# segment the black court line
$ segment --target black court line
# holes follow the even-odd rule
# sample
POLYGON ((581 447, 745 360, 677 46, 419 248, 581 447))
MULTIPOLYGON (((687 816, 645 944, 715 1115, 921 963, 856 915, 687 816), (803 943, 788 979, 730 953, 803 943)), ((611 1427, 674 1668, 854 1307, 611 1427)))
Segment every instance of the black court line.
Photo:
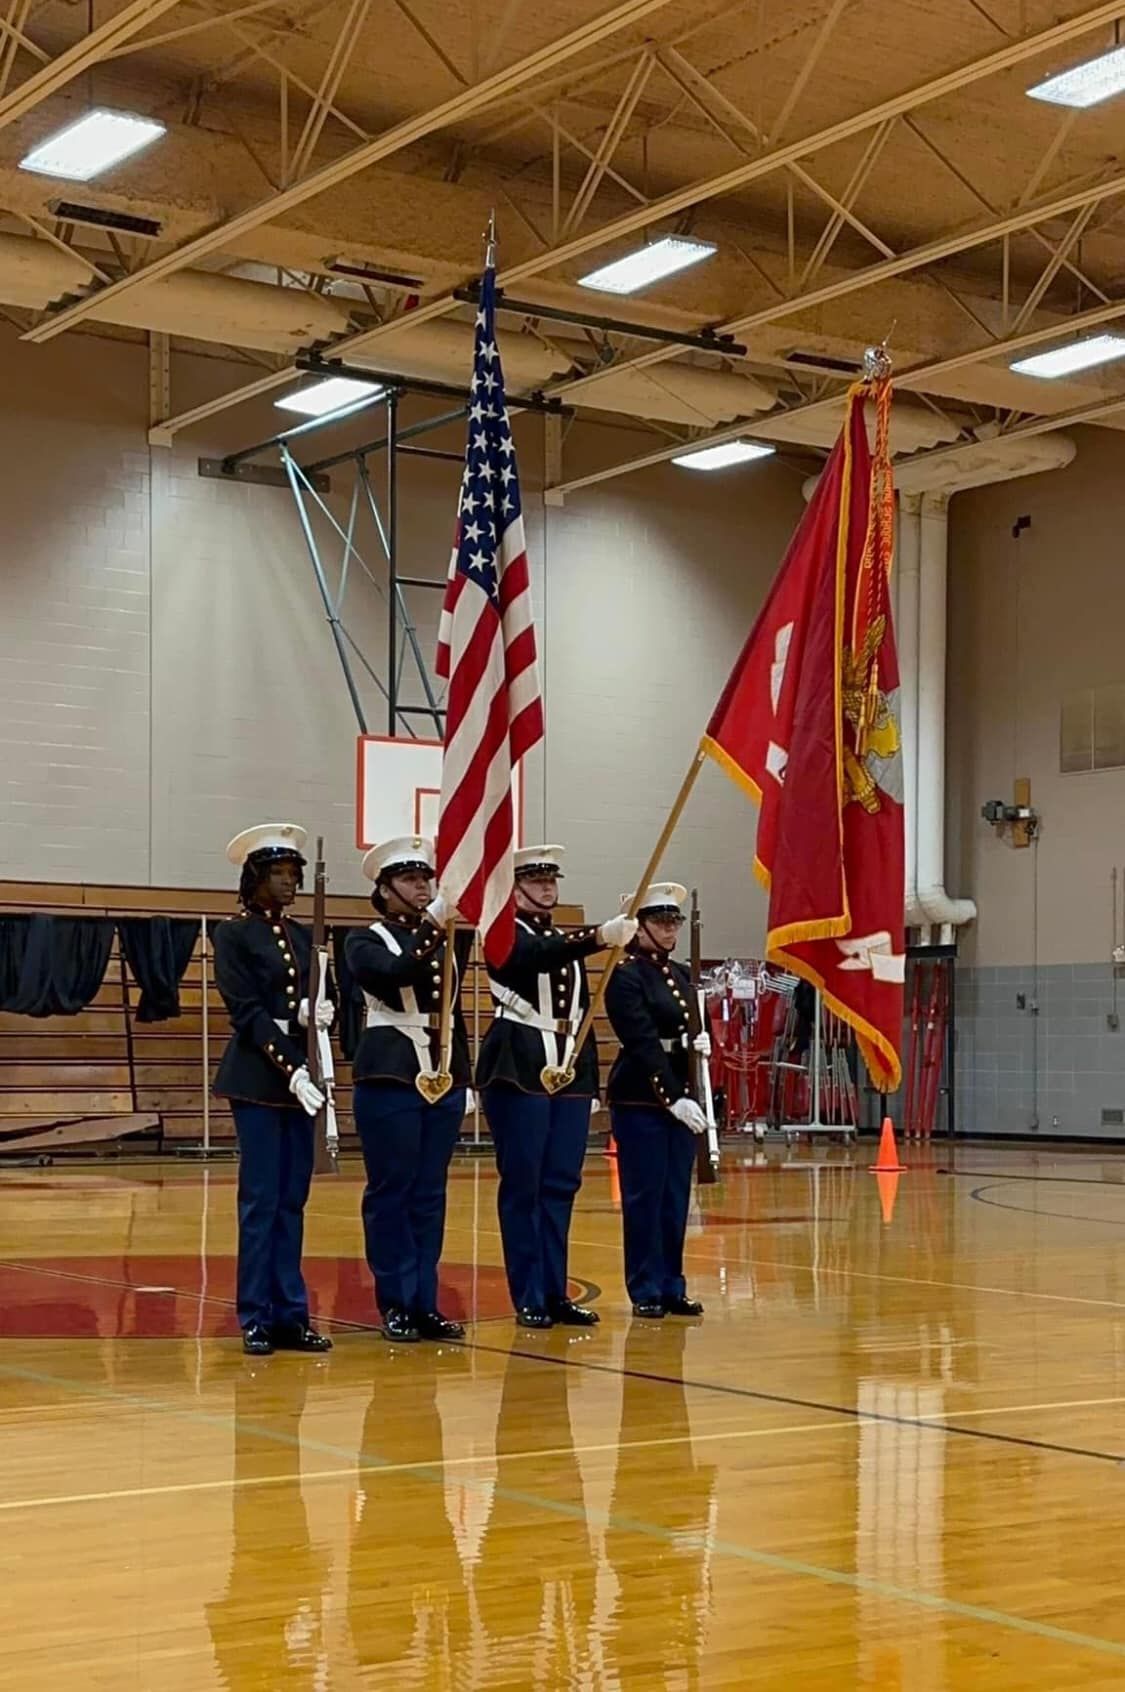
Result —
MULTIPOLYGON (((1120 1228, 1125 1225, 1125 1217, 1115 1218, 1093 1216, 1083 1213, 1068 1213, 1016 1204, 984 1196, 995 1189, 986 1185, 971 1190, 970 1198, 990 1207, 999 1208, 1026 1216, 1052 1218, 1120 1228)), ((1117 1183, 1088 1182, 1076 1181, 1071 1184, 1084 1185, 1117 1185, 1117 1183)), ((1007 1183, 1002 1178, 996 1185, 1001 1186, 1007 1183)))
MULTIPOLYGON (((647 1381, 653 1384, 688 1389, 844 1417, 856 1424, 867 1422, 924 1430, 929 1429, 952 1435, 1057 1454, 1087 1458, 1119 1466, 1125 1463, 1125 1455, 974 1428, 968 1428, 944 1421, 919 1419, 723 1383, 696 1380, 551 1354, 490 1345, 469 1339, 456 1343, 459 1349, 594 1372, 647 1381)), ((359 1334, 381 1335, 381 1328, 351 1319, 317 1316, 319 1324, 359 1334)), ((136 1291, 131 1285, 68 1272, 45 1270, 48 1275, 136 1291)), ((211 1294, 189 1293, 173 1289, 169 1295, 229 1306, 234 1303, 211 1294)), ((225 1343, 222 1336, 170 1335, 159 1339, 180 1342, 198 1337, 209 1339, 211 1343, 225 1343)), ((0 1259, 0 1266, 35 1273, 34 1264, 0 1259)), ((473 1319, 472 1327, 504 1318, 473 1319)), ((127 1336, 131 1344, 140 1336, 127 1336)))
POLYGON ((464 1348, 507 1357, 518 1357, 529 1361, 643 1380, 656 1384, 714 1393, 792 1408, 815 1411, 847 1418, 856 1423, 869 1422, 923 1430, 927 1429, 1000 1444, 1086 1458, 1116 1465, 1125 1464, 1125 1455, 980 1429, 969 1428, 938 1420, 924 1420, 733 1385, 666 1375, 563 1356, 492 1346, 468 1340, 464 1348))
POLYGON ((1008 1181, 1018 1181, 1034 1184, 1057 1184, 1094 1185, 1116 1187, 1125 1191, 1125 1161, 1123 1161, 1123 1178, 1113 1180, 1102 1177, 1087 1178, 1043 1175, 1028 1175, 986 1170, 961 1170, 940 1167, 935 1170, 936 1174, 962 1179, 1008 1181))

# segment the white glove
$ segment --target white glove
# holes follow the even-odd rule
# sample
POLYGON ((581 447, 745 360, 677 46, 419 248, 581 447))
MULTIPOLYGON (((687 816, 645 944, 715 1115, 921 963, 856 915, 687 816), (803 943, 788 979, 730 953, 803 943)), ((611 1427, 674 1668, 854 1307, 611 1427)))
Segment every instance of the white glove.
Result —
POLYGON ((683 1098, 675 1103, 671 1108, 671 1112, 678 1121, 690 1129, 693 1134, 702 1134, 707 1132, 708 1124, 704 1112, 694 1100, 683 1098))
POLYGON ((471 1089, 466 1089, 465 1098, 465 1115, 467 1116, 475 1112, 476 1106, 476 1097, 475 1092, 471 1089))
POLYGON ((312 1080, 307 1066, 301 1066, 290 1078, 289 1089, 306 1113, 311 1117, 318 1115, 325 1103, 325 1096, 312 1080))
POLYGON ((443 894, 439 891, 426 909, 427 916, 440 927, 444 927, 450 919, 460 919, 460 914, 455 907, 451 906, 443 894))
MULTIPOLYGON (((326 1030, 331 1028, 334 1019, 335 1007, 329 999, 318 1001, 316 1009, 316 1025, 318 1029, 326 1030)), ((309 1002, 306 998, 301 1000, 298 1011, 298 1023, 303 1028, 307 1028, 309 1020, 309 1002)))
POLYGON ((712 1043, 708 1031, 702 1031, 692 1040, 692 1048, 701 1058, 708 1059, 712 1056, 712 1043))
POLYGON ((637 932, 639 925, 637 919, 621 915, 609 918, 598 930, 598 937, 604 946, 611 948, 624 948, 631 942, 637 932))

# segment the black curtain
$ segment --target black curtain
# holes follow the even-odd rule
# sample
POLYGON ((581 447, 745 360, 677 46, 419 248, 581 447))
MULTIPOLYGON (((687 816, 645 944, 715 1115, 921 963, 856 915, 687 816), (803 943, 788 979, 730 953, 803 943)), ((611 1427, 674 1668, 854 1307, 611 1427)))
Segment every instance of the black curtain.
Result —
POLYGON ((179 987, 192 955, 202 927, 199 920, 158 916, 121 919, 117 925, 127 963, 140 988, 140 997, 136 1013, 137 1023, 152 1023, 175 1018, 180 1016, 179 987))
POLYGON ((336 1030, 343 1056, 350 1063, 354 1058, 364 1026, 365 1007, 362 993, 347 964, 345 953, 345 943, 353 925, 331 927, 332 953, 337 994, 338 1017, 336 1030))
POLYGON ((14 915, 0 918, 0 1010, 37 1017, 77 1014, 95 998, 104 978, 113 939, 115 922, 108 918, 37 915, 14 915))

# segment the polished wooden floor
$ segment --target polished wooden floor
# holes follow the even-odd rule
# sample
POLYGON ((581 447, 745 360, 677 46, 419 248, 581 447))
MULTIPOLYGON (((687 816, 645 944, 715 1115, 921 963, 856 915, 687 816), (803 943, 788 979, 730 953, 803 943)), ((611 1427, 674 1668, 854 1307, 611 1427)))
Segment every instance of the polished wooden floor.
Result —
POLYGON ((327 1359, 242 1359, 231 1318, 234 1167, 139 1163, 0 1172, 0 1688, 160 1692, 331 1692, 338 1688, 751 1688, 781 1692, 957 1692, 1125 1688, 1125 1157, 979 1147, 915 1155, 886 1223, 866 1156, 821 1148, 736 1161, 692 1213, 690 1284, 708 1306, 704 1322, 633 1323, 623 1292, 612 1165, 592 1157, 573 1226, 572 1270, 604 1318, 596 1332, 517 1333, 506 1313, 490 1166, 459 1163, 452 1182, 446 1303, 472 1320, 466 1346, 391 1348, 378 1340, 359 1246, 357 1169, 317 1182, 309 1208, 308 1271, 337 1347, 327 1359))

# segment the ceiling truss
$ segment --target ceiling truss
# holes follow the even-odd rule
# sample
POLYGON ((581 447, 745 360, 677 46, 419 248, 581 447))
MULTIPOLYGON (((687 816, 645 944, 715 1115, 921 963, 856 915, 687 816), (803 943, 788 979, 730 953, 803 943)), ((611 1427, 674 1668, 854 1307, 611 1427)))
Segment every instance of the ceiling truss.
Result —
MULTIPOLYGON (((742 266, 747 307, 724 320, 697 323, 749 342, 746 363, 727 356, 719 368, 783 368, 762 331, 868 294, 874 340, 886 333, 874 290, 916 274, 952 310, 974 344, 906 365, 899 377, 950 425, 990 418, 990 408, 955 407, 927 387, 952 372, 1037 344, 1125 315, 1118 277, 1091 256, 1121 208, 1125 176, 1111 164, 1064 173, 1081 116, 1069 111, 1054 122, 1030 165, 1002 194, 958 161, 941 124, 920 121, 920 113, 1109 29, 1125 14, 1125 0, 1107 0, 1028 35, 974 0, 959 0, 992 30, 988 50, 914 86, 876 96, 848 115, 817 121, 833 52, 864 0, 812 0, 794 7, 785 76, 770 92, 761 0, 745 36, 755 82, 732 99, 693 44, 702 32, 751 9, 749 0, 709 8, 660 35, 665 0, 624 0, 515 62, 509 59, 521 10, 517 0, 468 0, 477 27, 466 43, 449 39, 426 0, 315 0, 304 6, 277 0, 134 0, 62 52, 51 53, 28 0, 10 0, 0 23, 0 129, 19 120, 99 64, 214 42, 214 61, 188 91, 187 111, 266 66, 275 96, 275 141, 266 146, 232 97, 230 125, 270 187, 266 195, 174 245, 76 241, 73 229, 13 205, 10 212, 40 240, 78 260, 89 279, 84 289, 34 318, 22 338, 45 344, 185 270, 229 270, 252 237, 376 165, 423 147, 440 148, 446 184, 490 184, 498 210, 509 209, 524 231, 523 252, 501 268, 501 286, 533 280, 568 288, 587 255, 617 251, 639 235, 692 230, 707 212, 775 178, 790 232, 787 270, 749 239, 728 244, 742 266), (386 126, 349 104, 349 80, 363 41, 392 12, 454 93, 386 126), (916 146, 979 210, 923 240, 903 241, 879 206, 877 186, 889 156, 916 146), (653 178, 649 147, 668 124, 689 122, 727 157, 724 167, 674 186, 653 178), (972 275, 988 274, 998 311, 987 310, 950 261, 971 259, 972 275), (318 67, 293 51, 294 32, 324 48, 318 67), (1032 270, 1029 243, 1043 255, 1032 270)), ((567 340, 570 370, 546 390, 580 405, 603 384, 683 358, 683 349, 600 331, 585 349, 567 340)), ((154 419, 152 439, 167 444, 181 431, 289 383, 299 374, 297 360, 242 348, 265 373, 201 405, 154 419)), ((384 337, 404 333, 403 300, 367 290, 349 331, 331 341, 332 357, 368 356, 384 337)), ((763 423, 835 403, 842 382, 827 368, 782 376, 777 406, 763 423)), ((670 444, 597 475, 620 474, 674 455, 686 440, 717 443, 755 426, 745 418, 722 428, 663 426, 670 444)), ((415 327, 461 312, 455 289, 422 283, 408 316, 415 327)), ((999 419, 1008 434, 1060 426, 1076 410, 1107 415, 1109 398, 1048 417, 1009 407, 999 419)), ((529 311, 524 327, 548 350, 559 351, 560 338, 529 311)), ((283 278, 321 294, 327 279, 298 265, 283 278)), ((466 253, 463 282, 472 281, 477 263, 466 253)), ((559 475, 560 492, 589 483, 559 475)))

